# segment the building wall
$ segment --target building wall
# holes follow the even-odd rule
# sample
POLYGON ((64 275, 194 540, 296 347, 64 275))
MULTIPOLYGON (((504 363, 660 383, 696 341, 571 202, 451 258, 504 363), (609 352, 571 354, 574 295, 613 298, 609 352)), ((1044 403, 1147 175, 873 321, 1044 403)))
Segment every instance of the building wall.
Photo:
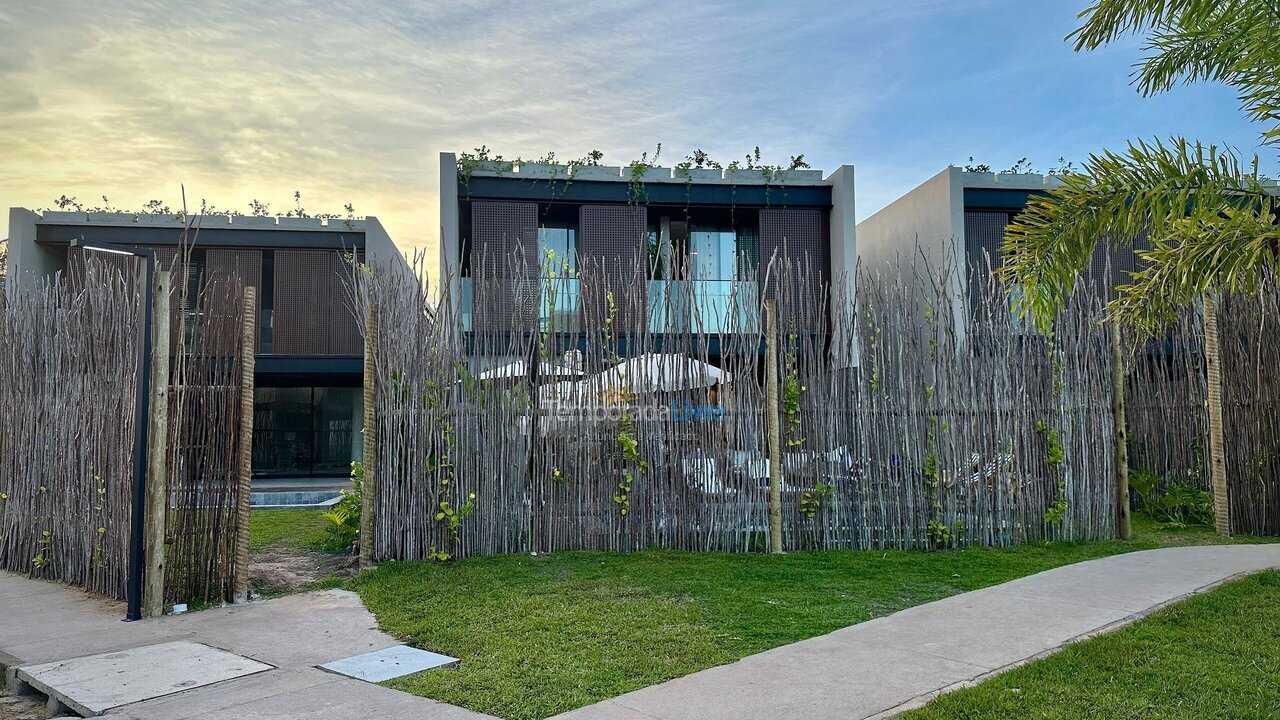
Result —
POLYGON ((65 253, 58 253, 36 244, 36 227, 41 215, 27 209, 14 207, 9 209, 9 246, 7 264, 6 292, 14 292, 20 287, 29 287, 37 278, 54 275, 59 272, 65 272, 67 268, 65 253))
MULTIPOLYGON (((842 165, 826 179, 832 190, 832 207, 830 215, 829 232, 830 281, 835 297, 844 297, 851 302, 855 297, 859 246, 857 234, 855 195, 855 173, 853 165, 842 165)), ((834 356, 837 366, 849 367, 857 364, 858 352, 856 334, 852 332, 853 307, 845 308, 844 322, 840 322, 840 308, 832 308, 834 334, 832 343, 834 356)))
MULTIPOLYGON (((446 300, 451 304, 459 301, 461 289, 460 266, 460 249, 458 192, 457 183, 457 159, 454 153, 441 153, 439 166, 440 218, 439 278, 436 282, 442 286, 448 284, 448 292, 439 292, 438 296, 442 302, 446 300)), ((443 317, 454 317, 451 307, 440 307, 443 317)))
POLYGON ((913 263, 926 262, 934 274, 950 267, 948 279, 953 299, 953 313, 958 321, 963 320, 965 290, 964 273, 957 269, 963 267, 964 239, 963 174, 958 168, 949 167, 857 225, 857 247, 862 267, 869 273, 910 273, 913 263))

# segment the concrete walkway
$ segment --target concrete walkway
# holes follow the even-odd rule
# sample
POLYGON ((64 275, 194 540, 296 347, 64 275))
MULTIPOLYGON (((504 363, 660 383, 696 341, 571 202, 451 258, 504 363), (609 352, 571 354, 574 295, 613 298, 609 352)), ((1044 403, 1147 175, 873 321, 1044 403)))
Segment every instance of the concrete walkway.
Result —
POLYGON ((934 602, 673 680, 558 716, 558 720, 706 720, 754 718, 856 719, 888 717, 923 704, 940 693, 962 687, 1059 649, 1066 643, 1120 627, 1164 605, 1211 588, 1239 575, 1280 566, 1280 544, 1162 549, 1121 555, 1072 565, 934 602))
MULTIPOLYGON (((921 704, 937 694, 963 686, 1058 649, 1065 643, 1133 622, 1158 607, 1212 587, 1234 576, 1280 566, 1280 545, 1161 549, 1080 563, 924 605, 644 689, 558 716, 564 720, 715 720, 719 718, 882 718, 921 704)), ((377 630, 374 619, 353 593, 338 590, 300 594, 274 600, 135 623, 123 623, 124 606, 67 587, 0 572, 0 664, 23 666, 179 640, 192 640, 270 664, 276 669, 110 710, 105 717, 144 720, 193 720, 357 717, 474 720, 488 716, 318 670, 315 665, 398 644, 395 639, 377 630)))
POLYGON ((376 629, 376 622, 354 593, 337 590, 298 594, 284 598, 133 623, 124 623, 125 606, 64 586, 0 572, 0 664, 16 667, 129 649, 176 640, 192 640, 275 666, 272 670, 110 710, 104 717, 143 720, 257 720, 271 718, 395 718, 431 720, 478 720, 488 716, 320 670, 314 666, 350 656, 399 644, 396 639, 376 629))

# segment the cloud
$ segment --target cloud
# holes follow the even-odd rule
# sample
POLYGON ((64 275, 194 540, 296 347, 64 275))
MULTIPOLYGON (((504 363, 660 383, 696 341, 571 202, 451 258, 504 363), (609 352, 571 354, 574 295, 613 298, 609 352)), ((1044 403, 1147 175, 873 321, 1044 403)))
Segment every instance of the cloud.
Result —
MULTIPOLYGON (((191 201, 243 207, 254 198, 288 210, 294 190, 302 190, 307 208, 335 210, 350 201, 359 213, 380 216, 401 248, 435 248, 438 241, 438 153, 486 145, 505 155, 578 157, 595 148, 620 165, 663 142, 665 161, 676 162, 696 146, 729 160, 758 147, 775 163, 802 152, 816 168, 858 162, 860 216, 953 162, 984 151, 1029 155, 1067 138, 1071 147, 1095 147, 1111 130, 1086 118, 1100 96, 1126 89, 1128 54, 1079 59, 1060 41, 1072 24, 1072 8, 1046 10, 1002 3, 923 0, 902 3, 590 0, 519 3, 473 0, 384 3, 227 0, 56 0, 8 5, 0 13, 0 34, 14 40, 0 47, 0 205, 45 206, 64 193, 135 206, 155 197, 176 205, 180 183, 191 201), (1079 72, 1108 77, 1114 81, 1084 83, 1079 72)), ((1150 119, 1132 92, 1107 107, 1139 124, 1150 119)), ((1042 164, 1068 149, 1046 148, 1042 164)), ((1231 139, 1249 136, 1233 125, 1231 139)), ((1200 124, 1222 124, 1218 114, 1200 124)))

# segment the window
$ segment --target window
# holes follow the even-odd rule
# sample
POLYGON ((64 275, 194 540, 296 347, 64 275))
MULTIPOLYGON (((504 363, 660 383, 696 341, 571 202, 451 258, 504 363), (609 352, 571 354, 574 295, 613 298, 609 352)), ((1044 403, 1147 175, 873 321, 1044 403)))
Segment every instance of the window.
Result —
POLYGON ((298 387, 294 388, 255 388, 253 466, 254 475, 316 476, 346 476, 350 470, 350 463, 360 455, 363 405, 361 388, 349 387, 298 387))
POLYGON ((541 331, 576 331, 579 325, 580 283, 578 276, 578 246, 576 229, 565 226, 558 227, 544 226, 538 230, 538 253, 540 288, 540 304, 539 323, 541 331))
POLYGON ((648 286, 650 328, 653 333, 676 332, 692 329, 708 332, 752 332, 758 325, 758 287, 759 243, 758 214, 750 212, 733 212, 727 209, 701 208, 685 219, 652 214, 647 244, 650 279, 648 286))

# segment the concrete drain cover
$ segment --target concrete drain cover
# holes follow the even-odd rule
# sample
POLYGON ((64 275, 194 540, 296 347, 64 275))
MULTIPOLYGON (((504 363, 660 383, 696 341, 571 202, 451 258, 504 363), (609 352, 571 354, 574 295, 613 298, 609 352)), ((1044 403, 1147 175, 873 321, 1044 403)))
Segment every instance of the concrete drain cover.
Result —
POLYGON ((334 661, 320 666, 329 671, 368 682, 379 682, 427 670, 439 668, 456 668, 459 662, 457 658, 400 645, 334 661))
POLYGON ((17 678, 69 707, 82 716, 96 716, 109 709, 269 670, 272 666, 195 642, 177 641, 114 652, 16 668, 17 678))

